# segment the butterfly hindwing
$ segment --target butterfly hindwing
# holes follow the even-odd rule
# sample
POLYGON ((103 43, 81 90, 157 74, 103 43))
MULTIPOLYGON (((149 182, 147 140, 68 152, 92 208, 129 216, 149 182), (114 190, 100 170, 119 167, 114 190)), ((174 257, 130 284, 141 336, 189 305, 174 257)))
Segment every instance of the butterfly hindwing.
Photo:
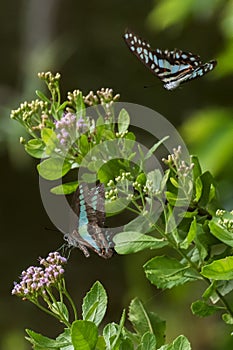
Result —
POLYGON ((110 258, 113 254, 113 245, 108 232, 104 229, 105 215, 105 205, 104 184, 99 185, 90 189, 88 188, 87 184, 80 184, 74 194, 72 207, 76 214, 75 218, 75 227, 65 238, 70 246, 75 246, 81 249, 86 257, 90 256, 88 249, 95 251, 100 256, 104 258, 110 258))
POLYGON ((163 82, 165 88, 169 90, 174 89, 186 81, 202 76, 213 69, 217 62, 213 61, 203 64, 198 55, 176 49, 171 51, 157 49, 153 50, 148 42, 128 30, 124 34, 124 39, 131 52, 154 74, 163 82))

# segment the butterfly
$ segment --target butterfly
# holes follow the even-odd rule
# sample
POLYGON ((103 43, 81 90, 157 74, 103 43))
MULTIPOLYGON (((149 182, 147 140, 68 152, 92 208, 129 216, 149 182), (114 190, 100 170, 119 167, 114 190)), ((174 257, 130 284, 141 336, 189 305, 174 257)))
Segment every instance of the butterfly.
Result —
POLYGON ((192 52, 186 52, 176 49, 170 51, 168 50, 152 49, 150 44, 127 29, 123 37, 126 43, 132 53, 163 82, 165 89, 172 90, 176 88, 181 84, 188 81, 202 76, 214 69, 217 63, 217 60, 212 60, 206 63, 202 63, 199 56, 191 53, 192 52))
POLYGON ((73 197, 73 209, 76 215, 72 227, 71 232, 65 235, 65 239, 68 243, 69 246, 77 247, 82 250, 86 257, 90 257, 89 248, 95 252, 101 257, 106 259, 111 257, 114 253, 113 244, 111 237, 111 232, 104 229, 105 217, 105 196, 104 185, 100 184, 97 186, 90 189, 88 188, 87 184, 84 183, 79 185, 73 197))

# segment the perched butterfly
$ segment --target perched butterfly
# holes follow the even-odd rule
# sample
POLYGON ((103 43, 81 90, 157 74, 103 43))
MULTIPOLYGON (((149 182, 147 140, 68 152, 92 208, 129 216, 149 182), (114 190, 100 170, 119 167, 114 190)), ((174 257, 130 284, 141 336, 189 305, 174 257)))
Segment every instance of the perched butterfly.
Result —
POLYGON ((154 51, 147 42, 130 31, 127 30, 124 35, 124 39, 131 52, 164 83, 164 87, 168 90, 172 90, 178 87, 180 84, 204 75, 210 71, 213 70, 218 61, 214 60, 203 64, 199 56, 191 53, 175 49, 173 51, 156 49, 154 51))
POLYGON ((73 209, 76 214, 75 217, 75 223, 73 223, 71 233, 65 235, 65 238, 70 246, 75 246, 82 250, 86 257, 90 256, 88 249, 95 251, 100 256, 107 259, 111 257, 114 254, 113 243, 110 236, 112 234, 105 229, 104 230, 105 214, 105 193, 103 183, 90 189, 88 188, 87 184, 80 184, 73 196, 73 209))

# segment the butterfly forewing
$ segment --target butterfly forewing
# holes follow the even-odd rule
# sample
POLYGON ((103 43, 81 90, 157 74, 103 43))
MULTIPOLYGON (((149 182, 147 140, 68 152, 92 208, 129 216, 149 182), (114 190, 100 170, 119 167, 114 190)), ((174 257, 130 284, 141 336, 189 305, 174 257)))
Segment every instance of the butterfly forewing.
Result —
POLYGON ((131 52, 164 83, 164 87, 170 91, 186 81, 202 76, 213 69, 217 62, 213 61, 203 64, 201 61, 199 56, 191 53, 175 49, 171 51, 157 49, 153 50, 148 42, 128 30, 124 34, 124 39, 131 52))

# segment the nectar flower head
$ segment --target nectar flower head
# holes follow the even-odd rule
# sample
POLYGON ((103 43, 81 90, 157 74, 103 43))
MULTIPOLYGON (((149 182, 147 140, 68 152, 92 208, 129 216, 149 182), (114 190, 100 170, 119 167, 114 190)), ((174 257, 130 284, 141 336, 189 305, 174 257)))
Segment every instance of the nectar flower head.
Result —
POLYGON ((55 130, 57 134, 57 138, 59 141, 60 145, 70 147, 75 143, 80 136, 80 135, 85 133, 89 130, 89 126, 87 122, 86 122, 81 115, 79 118, 74 114, 69 112, 65 113, 59 121, 55 121, 55 130))
POLYGON ((32 299, 37 297, 37 296, 45 293, 46 289, 57 283, 62 277, 64 273, 63 265, 67 262, 66 258, 62 257, 58 252, 53 252, 48 254, 48 258, 40 258, 40 264, 44 267, 37 267, 31 266, 21 273, 20 281, 19 283, 15 282, 12 291, 12 295, 16 295, 21 297, 25 299, 32 299))

